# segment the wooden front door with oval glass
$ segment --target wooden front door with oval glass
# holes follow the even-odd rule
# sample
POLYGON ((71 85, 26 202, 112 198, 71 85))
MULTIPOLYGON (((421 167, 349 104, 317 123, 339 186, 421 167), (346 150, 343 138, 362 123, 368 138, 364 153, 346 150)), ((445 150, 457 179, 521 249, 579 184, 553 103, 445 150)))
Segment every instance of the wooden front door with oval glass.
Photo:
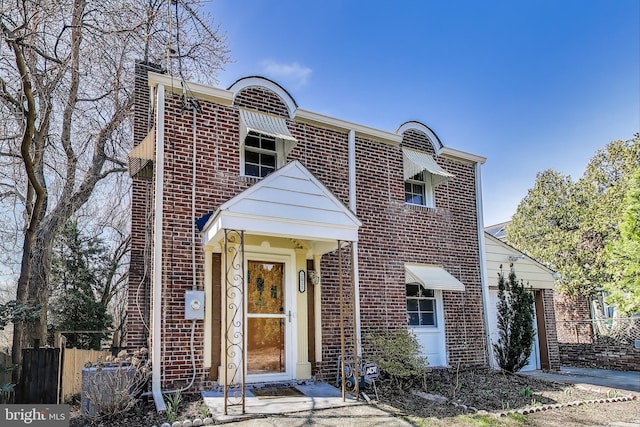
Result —
POLYGON ((285 347, 287 334, 286 329, 288 325, 284 275, 285 263, 248 260, 247 317, 247 375, 285 374, 287 364, 285 347))

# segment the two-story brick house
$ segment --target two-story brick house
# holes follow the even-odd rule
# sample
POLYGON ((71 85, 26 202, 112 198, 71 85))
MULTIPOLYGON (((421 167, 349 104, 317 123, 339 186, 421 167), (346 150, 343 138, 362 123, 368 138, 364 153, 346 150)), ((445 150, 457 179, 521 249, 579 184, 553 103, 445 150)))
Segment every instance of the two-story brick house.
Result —
POLYGON ((482 272, 482 239, 480 170, 485 158, 446 147, 432 130, 417 121, 404 122, 392 133, 302 109, 285 89, 266 78, 244 77, 225 90, 191 83, 152 72, 140 64, 137 77, 136 146, 130 154, 130 171, 133 179, 132 241, 127 342, 130 347, 149 345, 154 359, 154 387, 177 387, 188 383, 235 382, 244 374, 247 382, 334 378, 341 348, 367 356, 367 335, 376 331, 410 328, 421 341, 431 366, 471 366, 488 364, 482 272))

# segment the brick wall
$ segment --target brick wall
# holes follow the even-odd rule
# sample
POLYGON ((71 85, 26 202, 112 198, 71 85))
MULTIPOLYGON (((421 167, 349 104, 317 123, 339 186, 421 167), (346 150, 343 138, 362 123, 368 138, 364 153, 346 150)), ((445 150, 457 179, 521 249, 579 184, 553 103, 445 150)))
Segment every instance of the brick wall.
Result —
POLYGON ((549 360, 549 368, 553 370, 559 369, 561 364, 556 324, 554 300, 554 291, 550 289, 543 289, 542 294, 544 309, 544 317, 546 328, 547 345, 549 360))
POLYGON ((635 371, 640 371, 640 349, 634 348, 631 344, 623 345, 616 345, 608 344, 604 345, 592 344, 560 344, 561 364, 565 366, 584 367, 616 370, 635 371))
POLYGON ((587 298, 583 297, 572 297, 562 293, 556 292, 554 295, 554 302, 558 343, 591 343, 593 340, 593 331, 591 325, 587 322, 591 317, 590 311, 587 298))
MULTIPOLYGON (((382 328, 406 328, 406 307, 404 277, 404 261, 440 264, 465 284, 466 292, 444 292, 444 309, 449 360, 452 365, 470 366, 486 363, 477 233, 474 165, 442 158, 436 160, 456 177, 435 189, 437 209, 405 207, 401 148, 356 137, 357 214, 363 223, 359 236, 359 260, 362 333, 382 328)), ((166 93, 165 139, 164 213, 162 282, 163 384, 173 384, 188 380, 191 373, 190 344, 191 321, 184 321, 184 292, 194 285, 192 274, 192 226, 194 221, 250 186, 252 181, 240 176, 239 107, 245 107, 283 116, 291 132, 298 142, 289 154, 287 161, 298 159, 344 203, 348 206, 348 139, 346 133, 291 121, 287 116, 286 106, 272 91, 250 86, 237 95, 234 106, 223 106, 201 100, 202 113, 197 115, 196 142, 192 136, 192 114, 181 110, 181 104, 176 96, 166 93), (197 146, 196 213, 191 215, 192 151, 197 146)), ((335 378, 337 355, 340 349, 337 255, 331 252, 322 258, 322 306, 323 362, 318 364, 319 377, 326 379, 335 378)), ((433 148, 424 134, 410 130, 405 135, 403 145, 433 153, 433 148)), ((204 378, 202 346, 203 336, 202 322, 197 322, 195 331, 197 379, 204 378)), ((133 229, 148 230, 153 219, 143 215, 142 203, 135 203, 132 215, 133 229)), ((203 251, 198 237, 196 243, 196 288, 203 289, 203 251)), ((137 242, 132 257, 132 267, 137 266, 131 283, 140 278, 145 248, 137 242)), ((144 187, 134 181, 134 198, 144 195, 144 187)), ((130 342, 140 341, 144 336, 132 329, 129 335, 130 342)))

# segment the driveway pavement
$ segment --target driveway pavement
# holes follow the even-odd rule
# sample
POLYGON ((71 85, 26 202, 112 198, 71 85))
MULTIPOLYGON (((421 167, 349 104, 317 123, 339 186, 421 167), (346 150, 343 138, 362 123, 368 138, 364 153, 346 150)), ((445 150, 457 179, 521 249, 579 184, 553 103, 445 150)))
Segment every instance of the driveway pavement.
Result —
POLYGON ((622 371, 588 368, 562 367, 558 373, 550 373, 537 370, 535 371, 519 372, 524 375, 527 375, 563 383, 580 384, 586 384, 613 389, 635 392, 640 392, 640 372, 622 371))

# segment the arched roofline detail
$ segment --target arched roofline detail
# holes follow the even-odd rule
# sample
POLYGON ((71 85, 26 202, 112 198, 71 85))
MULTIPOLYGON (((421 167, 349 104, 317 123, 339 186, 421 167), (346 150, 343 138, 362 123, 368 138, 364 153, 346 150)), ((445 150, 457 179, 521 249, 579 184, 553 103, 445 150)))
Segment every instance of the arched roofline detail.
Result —
POLYGON ((267 78, 260 76, 247 76, 249 77, 240 78, 226 89, 234 93, 234 99, 236 95, 243 90, 250 87, 262 87, 270 90, 278 95, 286 105, 289 114, 289 118, 293 118, 296 110, 298 106, 295 100, 286 89, 285 89, 277 83, 267 78))
POLYGON ((428 137, 432 144, 435 152, 439 154, 444 147, 442 143, 439 138, 432 129, 420 122, 416 121, 407 121, 398 127, 394 132, 400 136, 408 130, 415 130, 419 131, 423 133, 428 137))

